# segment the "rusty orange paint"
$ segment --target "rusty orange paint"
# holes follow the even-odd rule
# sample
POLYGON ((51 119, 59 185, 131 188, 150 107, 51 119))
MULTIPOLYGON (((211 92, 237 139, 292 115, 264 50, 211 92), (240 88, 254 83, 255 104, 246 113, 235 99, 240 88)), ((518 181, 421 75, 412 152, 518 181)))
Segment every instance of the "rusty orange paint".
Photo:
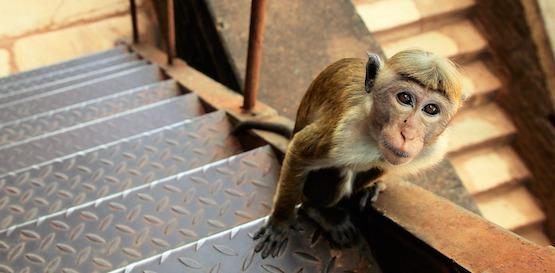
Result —
POLYGON ((555 272, 555 249, 551 247, 543 247, 531 242, 455 205, 447 200, 408 182, 402 181, 388 181, 387 189, 380 196, 375 206, 384 215, 426 243, 470 272, 483 273, 549 273, 555 272))

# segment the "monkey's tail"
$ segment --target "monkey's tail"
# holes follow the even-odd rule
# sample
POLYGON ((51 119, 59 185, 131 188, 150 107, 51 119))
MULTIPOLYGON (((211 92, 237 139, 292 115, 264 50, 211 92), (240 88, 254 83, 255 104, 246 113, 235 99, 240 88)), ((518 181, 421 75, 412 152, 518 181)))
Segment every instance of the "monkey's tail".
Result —
POLYGON ((275 123, 260 121, 245 121, 239 123, 231 133, 236 134, 239 132, 249 129, 255 129, 272 132, 278 134, 287 138, 291 140, 292 134, 292 129, 288 126, 283 124, 275 123))

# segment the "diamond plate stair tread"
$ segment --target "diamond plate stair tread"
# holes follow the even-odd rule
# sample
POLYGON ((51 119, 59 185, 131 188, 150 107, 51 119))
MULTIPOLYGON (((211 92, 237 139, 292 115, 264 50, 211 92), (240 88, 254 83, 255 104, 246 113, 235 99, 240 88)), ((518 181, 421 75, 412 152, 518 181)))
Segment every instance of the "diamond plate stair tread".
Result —
POLYGON ((86 73, 98 70, 114 65, 120 64, 138 59, 138 54, 121 54, 87 63, 73 67, 71 67, 53 72, 40 76, 27 79, 24 81, 18 81, 10 84, 0 85, 0 94, 3 96, 12 93, 22 91, 21 90, 48 84, 52 82, 61 82, 75 76, 86 73))
POLYGON ((230 136, 231 127, 224 112, 215 112, 196 119, 176 123, 167 127, 119 141, 101 148, 12 175, 0 178, 0 216, 0 229, 37 219, 36 218, 135 187, 207 164, 241 152, 241 146, 234 137, 230 136))
POLYGON ((207 272, 216 273, 239 272, 256 272, 283 273, 287 272, 308 273, 327 273, 360 272, 377 273, 381 271, 364 240, 361 240, 361 245, 349 249, 339 250, 331 250, 327 241, 322 235, 320 231, 307 221, 301 220, 301 231, 290 232, 288 241, 281 248, 276 258, 270 257, 263 259, 253 250, 256 243, 251 237, 261 226, 264 220, 260 219, 210 237, 163 253, 112 271, 119 273, 143 273, 180 272, 207 272))
POLYGON ((101 78, 92 80, 43 94, 29 97, 11 103, 0 105, 0 124, 12 121, 34 115, 80 103, 119 92, 160 81, 162 76, 158 68, 153 65, 149 65, 132 69, 101 78))
POLYGON ((157 181, 148 185, 102 199, 59 214, 6 231, 0 232, 0 266, 18 272, 28 267, 31 272, 43 272, 45 269, 58 272, 64 269, 68 272, 105 272, 125 265, 130 262, 149 257, 255 219, 268 213, 279 170, 279 166, 270 148, 264 147, 214 163, 182 174, 157 181))
POLYGON ((120 63, 115 63, 111 66, 103 68, 99 68, 93 71, 57 80, 54 79, 43 84, 24 89, 18 90, 0 95, 0 105, 3 105, 30 97, 58 90, 64 88, 71 88, 72 85, 79 85, 84 82, 115 74, 116 73, 132 69, 138 67, 147 65, 145 60, 127 60, 120 63))
POLYGON ((105 118, 82 124, 39 137, 29 139, 16 145, 6 145, 0 148, 0 174, 10 172, 71 154, 97 146, 105 144, 127 137, 172 124, 183 120, 192 118, 203 114, 204 110, 195 94, 188 95, 163 101, 105 118))
POLYGON ((32 137, 36 137, 48 133, 80 124, 136 108, 172 97, 178 96, 180 92, 175 82, 170 80, 165 82, 156 83, 136 88, 79 104, 43 113, 1 125, 0 126, 0 147, 22 141, 32 137))
POLYGON ((118 46, 116 48, 88 55, 82 56, 82 57, 59 63, 47 66, 45 66, 35 69, 18 73, 4 77, 0 77, 0 86, 4 86, 4 85, 27 80, 34 77, 40 77, 45 75, 51 73, 61 70, 74 67, 105 58, 107 58, 122 54, 127 54, 129 51, 126 46, 118 46))

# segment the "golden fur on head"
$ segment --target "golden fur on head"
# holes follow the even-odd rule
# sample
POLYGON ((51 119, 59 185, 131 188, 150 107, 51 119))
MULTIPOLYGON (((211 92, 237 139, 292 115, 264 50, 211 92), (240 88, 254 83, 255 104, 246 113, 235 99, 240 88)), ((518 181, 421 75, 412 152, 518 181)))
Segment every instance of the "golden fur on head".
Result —
POLYGON ((461 76, 455 64, 448 59, 427 51, 412 49, 399 52, 387 60, 387 66, 399 75, 409 78, 418 82, 427 88, 433 89, 441 92, 455 104, 459 105, 463 97, 462 88, 461 76))

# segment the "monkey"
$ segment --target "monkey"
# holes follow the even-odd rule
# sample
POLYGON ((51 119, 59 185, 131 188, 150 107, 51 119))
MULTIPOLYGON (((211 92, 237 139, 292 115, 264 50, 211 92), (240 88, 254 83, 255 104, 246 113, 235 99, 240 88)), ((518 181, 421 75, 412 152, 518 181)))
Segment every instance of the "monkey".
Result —
MULTIPOLYGON (((364 208, 376 199, 378 193, 383 190, 389 178, 408 176, 432 167, 443 159, 447 150, 448 131, 447 126, 462 105, 463 97, 461 76, 456 65, 446 58, 418 49, 400 51, 385 61, 377 54, 368 53, 367 60, 356 58, 341 59, 325 68, 313 81, 304 95, 299 106, 291 140, 284 157, 270 216, 265 224, 252 236, 257 242, 255 249, 264 258, 277 255, 281 244, 287 239, 289 230, 295 225, 297 213, 305 213, 324 230, 332 247, 350 247, 356 239, 357 233, 344 204, 347 197, 355 196, 359 207, 364 208)), ((255 127, 260 124, 251 124, 244 127, 255 127)))

